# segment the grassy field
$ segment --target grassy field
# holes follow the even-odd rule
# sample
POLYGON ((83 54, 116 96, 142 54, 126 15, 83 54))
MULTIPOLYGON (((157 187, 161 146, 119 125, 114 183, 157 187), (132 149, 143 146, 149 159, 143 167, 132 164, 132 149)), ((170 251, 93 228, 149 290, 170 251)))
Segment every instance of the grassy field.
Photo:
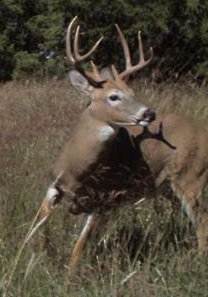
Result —
MULTIPOLYGON (((66 279, 68 260, 71 249, 83 224, 83 217, 69 215, 65 201, 54 212, 47 229, 42 228, 27 245, 15 271, 6 295, 8 297, 63 297, 67 296, 76 297, 147 297, 151 296, 164 297, 168 296, 181 297, 191 296, 196 297, 208 297, 208 264, 206 260, 198 257, 196 251, 196 240, 194 231, 181 211, 176 201, 174 207, 165 197, 157 197, 157 207, 159 214, 155 211, 152 201, 144 200, 136 206, 120 209, 116 217, 107 220, 104 228, 92 236, 70 288, 68 288, 66 279)), ((53 81, 41 83, 27 81, 23 83, 11 82, 0 86, 0 134, 1 154, 0 165, 1 169, 0 184, 0 289, 2 292, 14 265, 14 259, 22 243, 34 216, 41 203, 49 183, 48 173, 60 149, 70 135, 72 128, 85 104, 84 98, 70 87, 67 81, 53 81)), ((189 83, 175 85, 171 84, 150 85, 140 82, 133 82, 133 87, 138 94, 139 99, 157 111, 168 112, 175 112, 191 117, 206 124, 208 113, 207 95, 208 91, 205 87, 201 88, 189 83)))

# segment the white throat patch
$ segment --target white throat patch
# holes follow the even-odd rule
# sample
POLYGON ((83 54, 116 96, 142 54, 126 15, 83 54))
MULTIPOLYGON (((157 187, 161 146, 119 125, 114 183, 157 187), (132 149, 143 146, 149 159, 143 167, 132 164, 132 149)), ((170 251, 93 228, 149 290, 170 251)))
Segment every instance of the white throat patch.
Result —
POLYGON ((99 129, 99 134, 98 134, 100 142, 101 141, 105 141, 107 140, 115 133, 113 128, 107 125, 105 126, 104 126, 100 128, 99 129))

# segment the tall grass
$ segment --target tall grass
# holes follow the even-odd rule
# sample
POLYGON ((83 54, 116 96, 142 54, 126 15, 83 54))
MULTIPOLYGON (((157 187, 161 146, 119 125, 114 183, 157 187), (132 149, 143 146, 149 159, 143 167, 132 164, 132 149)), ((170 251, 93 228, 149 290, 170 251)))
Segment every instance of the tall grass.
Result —
MULTIPOLYGON (((48 226, 40 230, 26 248, 17 266, 7 296, 39 297, 66 296, 108 297, 169 296, 179 297, 190 296, 207 296, 208 276, 208 268, 206 260, 198 258, 195 248, 196 244, 195 235, 186 218, 181 212, 176 202, 174 206, 164 197, 158 196, 156 200, 144 200, 135 206, 129 206, 124 209, 120 209, 116 215, 104 218, 103 229, 93 235, 86 249, 78 270, 69 289, 66 280, 66 276, 69 254, 83 224, 83 216, 75 217, 68 214, 65 200, 54 212, 48 226)), ((22 83, 13 82, 0 86, 0 134, 1 154, 0 165, 1 169, 0 186, 0 290, 2 290, 14 263, 15 256, 26 234, 32 220, 41 203, 49 182, 48 172, 61 147, 70 135, 72 127, 79 119, 79 115, 85 104, 85 99, 72 89, 66 81, 37 83, 37 81, 22 83)), ((165 84, 157 86, 135 81, 133 87, 138 95, 139 99, 159 112, 175 112, 192 117, 206 125, 206 118, 208 114, 207 95, 207 87, 200 88, 189 83, 182 85, 165 84)))

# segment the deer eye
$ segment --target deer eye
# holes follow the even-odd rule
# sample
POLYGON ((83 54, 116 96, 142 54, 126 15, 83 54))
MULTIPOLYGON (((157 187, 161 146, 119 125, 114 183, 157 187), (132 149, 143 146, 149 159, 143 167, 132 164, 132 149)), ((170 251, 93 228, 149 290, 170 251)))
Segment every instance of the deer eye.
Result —
POLYGON ((121 101, 121 98, 117 95, 110 95, 109 98, 109 100, 114 101, 121 101))

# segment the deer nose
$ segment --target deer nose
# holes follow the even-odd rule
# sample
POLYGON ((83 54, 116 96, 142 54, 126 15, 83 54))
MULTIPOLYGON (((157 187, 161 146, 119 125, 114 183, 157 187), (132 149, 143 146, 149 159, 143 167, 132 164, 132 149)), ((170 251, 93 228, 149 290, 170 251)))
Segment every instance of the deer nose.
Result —
POLYGON ((149 109, 147 109, 144 113, 143 115, 144 119, 149 121, 150 122, 154 121, 156 118, 156 114, 153 110, 149 109))

